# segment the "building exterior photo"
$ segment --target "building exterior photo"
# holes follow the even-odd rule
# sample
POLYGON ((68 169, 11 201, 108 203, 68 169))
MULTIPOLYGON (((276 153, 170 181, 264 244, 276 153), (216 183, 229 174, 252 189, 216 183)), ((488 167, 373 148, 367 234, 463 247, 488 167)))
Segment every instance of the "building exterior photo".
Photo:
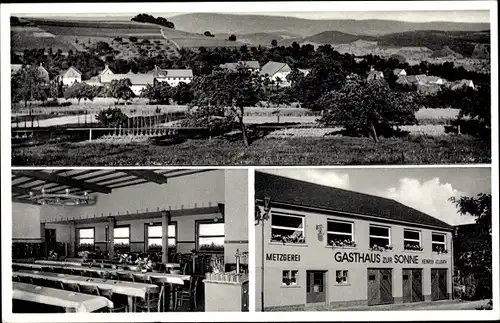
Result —
POLYGON ((453 266, 452 237, 453 227, 435 218, 393 200, 264 173, 255 172, 255 192, 256 206, 266 217, 256 225, 256 310, 302 310, 319 305, 335 308, 373 305, 437 301, 451 298, 453 266))

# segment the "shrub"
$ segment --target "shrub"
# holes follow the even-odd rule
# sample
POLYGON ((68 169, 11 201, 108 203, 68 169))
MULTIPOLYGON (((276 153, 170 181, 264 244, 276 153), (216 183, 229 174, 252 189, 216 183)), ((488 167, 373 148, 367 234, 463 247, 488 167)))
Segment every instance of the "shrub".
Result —
POLYGON ((119 108, 109 108, 105 110, 102 110, 96 115, 96 119, 101 122, 104 126, 111 127, 118 127, 121 125, 125 125, 126 122, 128 118, 119 108))
POLYGON ((129 38, 130 42, 135 43, 137 42, 137 37, 133 36, 130 36, 129 38))

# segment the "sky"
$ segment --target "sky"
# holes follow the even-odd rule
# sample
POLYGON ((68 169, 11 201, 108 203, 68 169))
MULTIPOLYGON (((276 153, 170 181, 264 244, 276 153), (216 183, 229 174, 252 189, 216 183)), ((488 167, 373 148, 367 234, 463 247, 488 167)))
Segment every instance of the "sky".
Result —
MULTIPOLYGON (((231 14, 257 15, 280 16, 284 16, 308 19, 353 19, 357 20, 374 19, 378 19, 397 20, 414 22, 446 21, 448 22, 489 23, 489 11, 485 10, 468 10, 466 11, 372 11, 341 11, 335 12, 331 11, 311 12, 235 12, 231 14)), ((106 17, 116 20, 128 20, 135 14, 127 13, 115 13, 71 14, 63 13, 41 14, 32 13, 30 14, 15 14, 20 17, 24 16, 39 17, 51 17, 79 19, 103 18, 106 17)), ((148 13, 156 16, 171 17, 182 13, 166 12, 150 12, 148 13)))
POLYGON ((458 208, 447 199, 453 196, 457 198, 464 196, 476 196, 480 193, 491 193, 491 169, 486 167, 448 168, 428 168, 423 168, 323 168, 303 168, 261 169, 260 171, 301 180, 314 183, 392 199, 430 215, 452 225, 470 223, 474 222, 474 218, 470 216, 462 216, 457 213, 458 208))

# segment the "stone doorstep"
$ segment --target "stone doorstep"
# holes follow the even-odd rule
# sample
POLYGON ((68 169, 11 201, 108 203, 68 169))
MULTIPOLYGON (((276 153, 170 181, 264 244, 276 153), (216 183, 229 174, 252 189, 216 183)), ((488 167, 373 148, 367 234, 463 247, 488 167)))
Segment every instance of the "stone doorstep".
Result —
POLYGON ((420 307, 426 307, 434 305, 447 304, 455 304, 462 303, 462 300, 452 300, 446 299, 448 300, 427 301, 421 302, 407 303, 387 304, 368 306, 357 306, 343 307, 331 308, 332 311, 338 311, 361 310, 365 310, 369 311, 374 310, 406 310, 412 308, 418 309, 420 307))

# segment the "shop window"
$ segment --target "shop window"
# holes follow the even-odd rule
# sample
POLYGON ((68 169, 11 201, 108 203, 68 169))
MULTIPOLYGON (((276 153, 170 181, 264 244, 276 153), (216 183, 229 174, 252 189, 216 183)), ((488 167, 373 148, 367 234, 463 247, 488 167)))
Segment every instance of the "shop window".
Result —
POLYGON ((212 221, 197 221, 197 251, 216 252, 224 252, 224 223, 219 222, 215 223, 212 221))
POLYGON ((446 238, 445 234, 436 233, 432 233, 432 251, 434 252, 443 253, 447 253, 446 244, 446 238))
POLYGON ((83 229, 78 229, 79 245, 94 245, 95 241, 95 229, 93 228, 81 228, 83 229))
POLYGON ((114 227, 113 234, 114 234, 113 239, 114 237, 114 247, 117 252, 125 252, 129 250, 130 250, 130 226, 117 226, 119 227, 114 227))
POLYGON ((414 250, 421 251, 423 250, 421 242, 421 232, 419 231, 413 230, 409 230, 405 229, 403 238, 404 250, 414 250))
MULTIPOLYGON (((156 224, 151 225, 147 224, 147 237, 148 249, 162 249, 162 224, 160 223, 156 224)), ((176 248, 176 223, 168 224, 168 249, 172 249, 176 248)))
POLYGON ((327 220, 327 244, 336 247, 351 246, 355 247, 353 229, 354 224, 351 222, 340 221, 334 220, 327 220))
POLYGON ((305 243, 304 217, 295 215, 278 212, 273 212, 271 218, 271 242, 296 243, 305 243))
POLYGON ((370 248, 375 249, 392 249, 391 243, 390 232, 390 228, 388 227, 374 225, 370 225, 369 230, 369 244, 370 248))
POLYGON ((344 285, 349 284, 348 275, 348 270, 336 270, 336 284, 340 285, 344 285))
POLYGON ((283 270, 282 273, 282 285, 285 286, 295 286, 297 285, 298 275, 298 270, 283 270))

